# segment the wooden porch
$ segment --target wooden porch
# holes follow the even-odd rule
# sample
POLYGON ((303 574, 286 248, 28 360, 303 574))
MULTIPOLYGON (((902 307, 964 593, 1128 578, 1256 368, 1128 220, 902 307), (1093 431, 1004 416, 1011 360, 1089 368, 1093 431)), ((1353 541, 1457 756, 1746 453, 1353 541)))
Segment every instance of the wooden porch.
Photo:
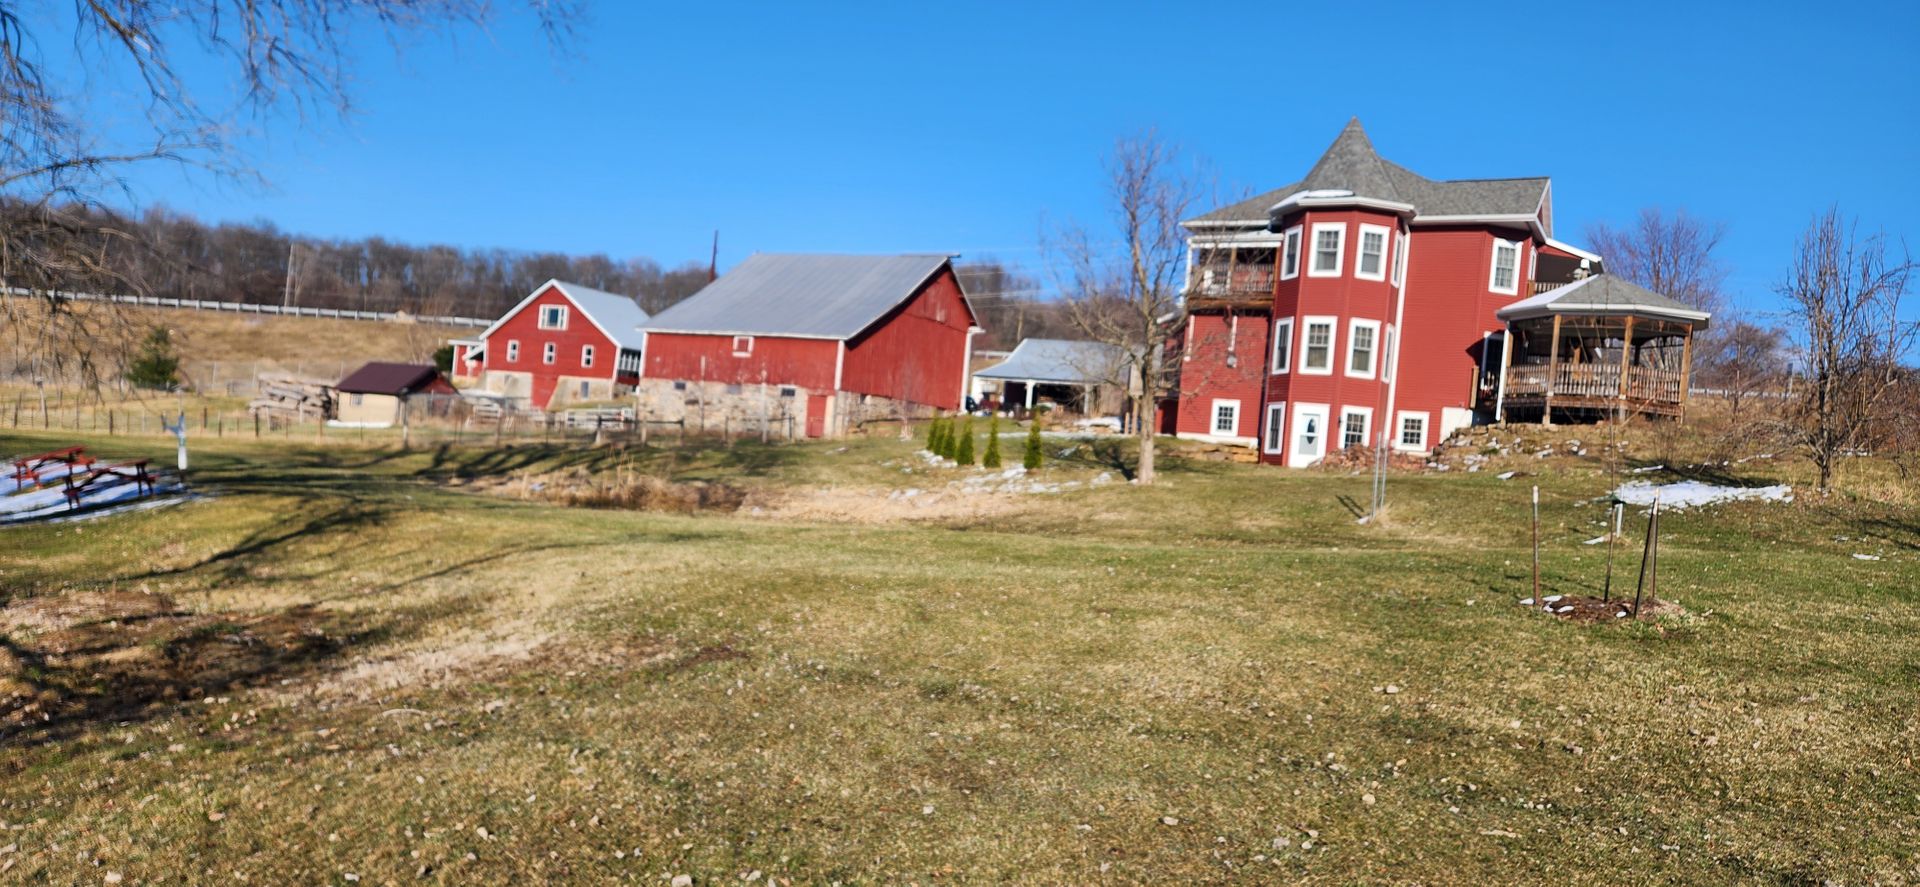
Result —
POLYGON ((1502 418, 1550 420, 1557 414, 1579 418, 1640 414, 1677 418, 1684 416, 1688 396, 1692 337, 1696 326, 1691 322, 1624 313, 1618 314, 1551 315, 1509 322, 1495 412, 1502 418))

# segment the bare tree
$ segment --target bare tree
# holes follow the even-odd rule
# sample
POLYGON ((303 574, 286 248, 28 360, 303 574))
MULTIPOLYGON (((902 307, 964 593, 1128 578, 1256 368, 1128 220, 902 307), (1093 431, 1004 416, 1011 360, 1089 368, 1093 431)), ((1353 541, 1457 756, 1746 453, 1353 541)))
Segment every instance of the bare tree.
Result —
POLYGON ((1739 423, 1746 407, 1757 397, 1777 390, 1785 379, 1788 361, 1785 346, 1785 333, 1779 329, 1736 319, 1718 324, 1719 332, 1710 342, 1696 347, 1694 379, 1704 386, 1718 391, 1727 404, 1730 417, 1739 423))
POLYGON ((1628 225, 1617 228, 1602 222, 1590 226, 1586 233, 1591 248, 1604 258, 1606 271, 1698 309, 1712 313, 1720 312, 1727 306, 1722 288, 1727 271, 1713 255, 1725 233, 1725 224, 1703 220, 1680 209, 1670 216, 1658 207, 1647 207, 1628 225))
POLYGON ((1919 324, 1901 319, 1899 311, 1914 265, 1907 255, 1890 259, 1885 235, 1857 237, 1854 223, 1843 221, 1836 207, 1816 216, 1801 238, 1788 276, 1778 291, 1788 301, 1793 336, 1801 357, 1797 395, 1783 428, 1789 440, 1803 450, 1819 469, 1818 488, 1823 496, 1830 493, 1835 465, 1842 458, 1870 445, 1875 428, 1884 424, 1880 411, 1892 408, 1907 374, 1899 363, 1913 345, 1919 324))
POLYGON ((1119 347, 1139 358, 1129 363, 1138 391, 1134 398, 1133 422, 1140 441, 1136 482, 1149 485, 1154 479, 1154 442, 1156 401, 1166 382, 1161 350, 1180 315, 1179 298, 1187 249, 1185 234, 1179 225, 1201 194, 1197 176, 1182 163, 1177 150, 1151 132, 1119 140, 1107 167, 1108 189, 1119 250, 1101 249, 1083 226, 1067 226, 1044 244, 1074 326, 1089 339, 1119 347))
MULTIPOLYGON (((81 312, 58 293, 77 288, 142 291, 143 281, 111 258, 118 252, 143 248, 116 219, 93 212, 110 194, 125 193, 124 175, 131 165, 155 162, 185 163, 224 175, 244 175, 245 165, 227 138, 233 117, 249 112, 264 120, 279 111, 339 114, 349 107, 348 37, 401 35, 485 24, 495 11, 491 0, 86 0, 74 3, 69 14, 28 21, 13 3, 0 9, 0 286, 24 290, 32 299, 0 298, 0 311, 20 347, 30 347, 50 362, 70 362, 97 383, 102 361, 97 355, 114 353, 123 337, 94 335, 112 324, 116 311, 92 306, 81 312), (100 114, 88 114, 94 91, 124 74, 145 87, 142 126, 104 125, 100 114), (206 86, 210 69, 238 84, 242 107, 202 107, 195 89, 206 86), (41 47, 71 47, 75 63, 47 64, 41 47)), ((570 27, 577 0, 527 0, 555 39, 570 27)))

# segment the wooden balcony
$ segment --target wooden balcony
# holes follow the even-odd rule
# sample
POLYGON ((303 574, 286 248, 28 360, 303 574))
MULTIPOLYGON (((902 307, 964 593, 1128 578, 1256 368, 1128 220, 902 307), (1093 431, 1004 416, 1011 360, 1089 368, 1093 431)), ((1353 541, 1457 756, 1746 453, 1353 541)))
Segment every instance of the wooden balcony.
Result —
POLYGON ((1639 366, 1599 363, 1577 364, 1562 363, 1551 367, 1544 365, 1514 365, 1507 370, 1505 400, 1508 407, 1543 407, 1550 402, 1554 408, 1611 410, 1623 406, 1630 411, 1679 416, 1684 405, 1684 374, 1681 370, 1639 366))
POLYGON ((1209 265, 1196 269, 1195 276, 1190 292, 1196 295, 1212 297, 1251 295, 1271 295, 1273 291, 1275 270, 1269 265, 1209 265))

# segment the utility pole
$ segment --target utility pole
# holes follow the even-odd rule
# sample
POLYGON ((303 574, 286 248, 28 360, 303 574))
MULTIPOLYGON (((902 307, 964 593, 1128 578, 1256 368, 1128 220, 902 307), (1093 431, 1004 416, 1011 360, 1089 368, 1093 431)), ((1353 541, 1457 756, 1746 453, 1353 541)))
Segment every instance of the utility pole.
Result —
POLYGON ((283 293, 283 308, 290 307, 293 288, 294 262, 296 243, 290 238, 283 293))

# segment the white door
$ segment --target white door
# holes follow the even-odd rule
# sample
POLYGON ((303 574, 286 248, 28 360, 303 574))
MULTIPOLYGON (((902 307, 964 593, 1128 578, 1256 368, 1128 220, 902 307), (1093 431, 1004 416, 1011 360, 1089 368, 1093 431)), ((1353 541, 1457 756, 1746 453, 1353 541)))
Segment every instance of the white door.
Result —
POLYGON ((1322 405, 1298 405, 1295 410, 1293 428, 1295 438, 1291 454, 1288 458, 1288 466, 1293 467, 1306 467, 1325 455, 1328 430, 1329 407, 1322 405))

